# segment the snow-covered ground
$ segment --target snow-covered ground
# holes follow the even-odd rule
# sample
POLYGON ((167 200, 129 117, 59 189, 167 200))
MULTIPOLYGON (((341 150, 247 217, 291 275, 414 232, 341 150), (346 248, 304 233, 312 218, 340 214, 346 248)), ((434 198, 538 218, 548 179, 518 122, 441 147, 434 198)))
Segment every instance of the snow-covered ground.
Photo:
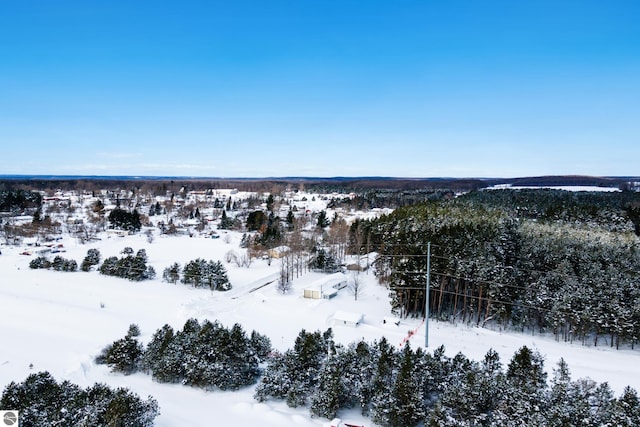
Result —
MULTIPOLYGON (((129 387, 143 397, 151 395, 157 399, 162 414, 155 420, 157 426, 284 426, 321 426, 329 420, 311 418, 307 409, 291 409, 283 402, 256 403, 253 399, 253 386, 237 392, 207 392, 178 385, 158 384, 142 373, 129 376, 110 373, 107 367, 94 365, 93 358, 104 346, 124 336, 130 323, 138 323, 143 343, 166 322, 178 330, 189 317, 216 319, 228 326, 239 322, 248 333, 254 329, 269 336, 274 347, 280 350, 290 348, 300 330, 324 330, 332 325, 332 317, 337 311, 364 314, 364 322, 356 328, 333 326, 336 342, 347 343, 364 338, 369 341, 385 336, 399 346, 410 330, 419 329, 410 342, 414 348, 424 345, 424 326, 420 320, 402 320, 399 325, 382 321, 390 317, 387 291, 377 284, 373 274, 360 273, 364 288, 357 301, 345 288, 332 300, 310 300, 302 297, 304 287, 318 281, 321 275, 310 272, 295 280, 292 291, 284 296, 277 291, 275 282, 256 290, 260 286, 274 280, 280 268, 280 261, 255 260, 248 269, 224 262, 226 252, 232 249, 239 253, 240 234, 229 232, 232 239, 211 239, 199 237, 158 237, 150 244, 143 235, 106 238, 91 245, 81 245, 71 238, 63 240, 66 252, 59 255, 81 262, 89 248, 99 248, 103 257, 118 255, 125 246, 145 250, 158 275, 156 280, 137 282, 103 276, 94 271, 69 273, 31 269, 27 266, 33 256, 20 255, 24 247, 1 247, 0 264, 0 333, 3 343, 0 347, 0 387, 12 381, 22 381, 29 373, 47 370, 59 380, 66 379, 85 387, 97 382, 129 387), (214 292, 161 282, 162 270, 174 262, 184 263, 197 257, 223 261, 234 289, 226 293, 214 292)), ((429 332, 431 350, 443 344, 451 357, 459 351, 474 359, 481 359, 490 347, 499 352, 505 365, 519 347, 525 345, 538 349, 546 358, 549 373, 562 356, 567 361, 574 379, 588 376, 599 382, 607 381, 618 395, 627 384, 640 390, 640 351, 616 350, 606 347, 595 348, 555 342, 552 338, 494 331, 431 321, 429 332)), ((373 425, 355 410, 339 415, 357 424, 373 425)))

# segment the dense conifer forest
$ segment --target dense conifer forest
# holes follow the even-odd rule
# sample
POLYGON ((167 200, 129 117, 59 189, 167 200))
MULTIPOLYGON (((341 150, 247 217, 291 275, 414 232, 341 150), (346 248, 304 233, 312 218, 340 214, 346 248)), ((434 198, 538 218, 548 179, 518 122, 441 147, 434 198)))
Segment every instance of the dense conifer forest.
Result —
POLYGON ((398 208, 392 213, 371 221, 356 221, 351 228, 351 248, 354 253, 378 252, 377 271, 380 281, 388 286, 391 292, 393 310, 404 316, 425 316, 426 256, 427 242, 432 244, 429 311, 431 317, 472 324, 555 334, 556 339, 614 346, 627 345, 633 347, 640 338, 640 251, 639 228, 640 194, 631 192, 579 193, 557 190, 495 190, 472 192, 454 199, 425 202, 414 206, 398 208))

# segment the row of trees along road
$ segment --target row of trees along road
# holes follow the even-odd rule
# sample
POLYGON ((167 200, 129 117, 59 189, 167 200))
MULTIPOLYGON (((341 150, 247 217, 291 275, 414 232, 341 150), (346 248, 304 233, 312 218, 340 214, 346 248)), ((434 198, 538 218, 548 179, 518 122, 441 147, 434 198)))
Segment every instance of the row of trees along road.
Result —
POLYGON ((353 222, 350 232, 350 253, 378 252, 377 269, 379 280, 390 287, 392 309, 403 316, 425 316, 426 242, 432 243, 430 315, 437 318, 480 325, 494 325, 522 330, 554 333, 557 339, 615 346, 626 344, 633 346, 640 338, 640 194, 627 192, 611 193, 576 193, 557 190, 502 190, 475 192, 450 200, 434 201, 400 209, 374 220, 353 222))

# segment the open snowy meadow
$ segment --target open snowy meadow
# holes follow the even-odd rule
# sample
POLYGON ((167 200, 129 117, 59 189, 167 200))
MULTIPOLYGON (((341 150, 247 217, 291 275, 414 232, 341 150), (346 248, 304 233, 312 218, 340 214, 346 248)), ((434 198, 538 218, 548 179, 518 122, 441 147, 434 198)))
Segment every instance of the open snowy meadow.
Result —
MULTIPOLYGON (((119 255, 123 248, 144 249, 159 277, 139 283, 101 275, 97 271, 72 273, 29 269, 29 263, 35 255, 21 255, 28 248, 2 246, 0 259, 0 384, 3 388, 11 381, 21 382, 31 373, 48 370, 57 380, 67 379, 85 388, 99 381, 114 386, 126 386, 144 398, 151 394, 159 402, 160 414, 156 419, 156 426, 321 426, 330 420, 311 418, 307 408, 290 409, 283 401, 259 403, 253 399, 254 386, 235 392, 208 392, 180 385, 156 383, 145 374, 124 375, 111 373, 107 366, 94 364, 94 357, 108 344, 124 336, 131 322, 139 325, 144 343, 165 323, 179 330, 189 318, 217 320, 227 327, 239 322, 246 332, 255 330, 270 337, 273 348, 283 351, 291 347, 301 328, 309 331, 333 329, 336 342, 345 344, 362 339, 372 341, 383 336, 400 347, 410 331, 418 329, 410 339, 412 347, 424 346, 424 324, 422 319, 402 319, 397 325, 389 321, 388 290, 378 284, 372 272, 359 273, 363 288, 356 301, 348 289, 342 289, 334 299, 316 300, 303 298, 303 289, 322 278, 322 274, 309 272, 295 279, 291 291, 283 295, 276 286, 281 261, 255 259, 248 268, 224 261, 228 250, 239 252, 241 233, 229 232, 228 238, 178 237, 157 236, 150 244, 144 235, 113 237, 103 234, 100 241, 82 245, 70 237, 61 241, 66 252, 60 255, 80 263, 90 248, 99 249, 103 258, 119 255), (161 281, 162 271, 175 261, 182 265, 196 258, 223 262, 233 287, 229 292, 215 292, 161 281), (362 314, 364 321, 357 327, 333 326, 335 312, 362 314)), ((432 321, 429 325, 429 351, 443 344, 449 356, 461 352, 473 359, 480 360, 490 348, 496 349, 505 365, 517 349, 524 345, 537 349, 544 355, 546 369, 550 373, 562 356, 567 362, 574 378, 589 377, 598 382, 608 382, 617 395, 628 385, 640 390, 640 350, 616 350, 606 346, 596 348, 554 341, 552 337, 496 331, 432 321)), ((341 418, 355 424, 373 425, 355 410, 338 414, 341 418)))

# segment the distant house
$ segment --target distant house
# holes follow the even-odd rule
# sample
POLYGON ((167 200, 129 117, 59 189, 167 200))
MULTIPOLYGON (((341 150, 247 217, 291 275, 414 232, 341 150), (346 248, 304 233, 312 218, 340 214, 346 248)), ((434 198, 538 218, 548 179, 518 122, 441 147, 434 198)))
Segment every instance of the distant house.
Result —
POLYGON ((340 326, 357 327, 363 320, 363 315, 358 313, 354 313, 342 311, 337 311, 333 317, 333 326, 340 326))
POLYGON ((127 236, 128 232, 124 230, 114 229, 108 229, 107 232, 109 236, 123 237, 127 236))
POLYGON ((268 250, 268 253, 269 257, 277 259, 281 258, 285 255, 291 250, 288 246, 279 246, 268 250))

